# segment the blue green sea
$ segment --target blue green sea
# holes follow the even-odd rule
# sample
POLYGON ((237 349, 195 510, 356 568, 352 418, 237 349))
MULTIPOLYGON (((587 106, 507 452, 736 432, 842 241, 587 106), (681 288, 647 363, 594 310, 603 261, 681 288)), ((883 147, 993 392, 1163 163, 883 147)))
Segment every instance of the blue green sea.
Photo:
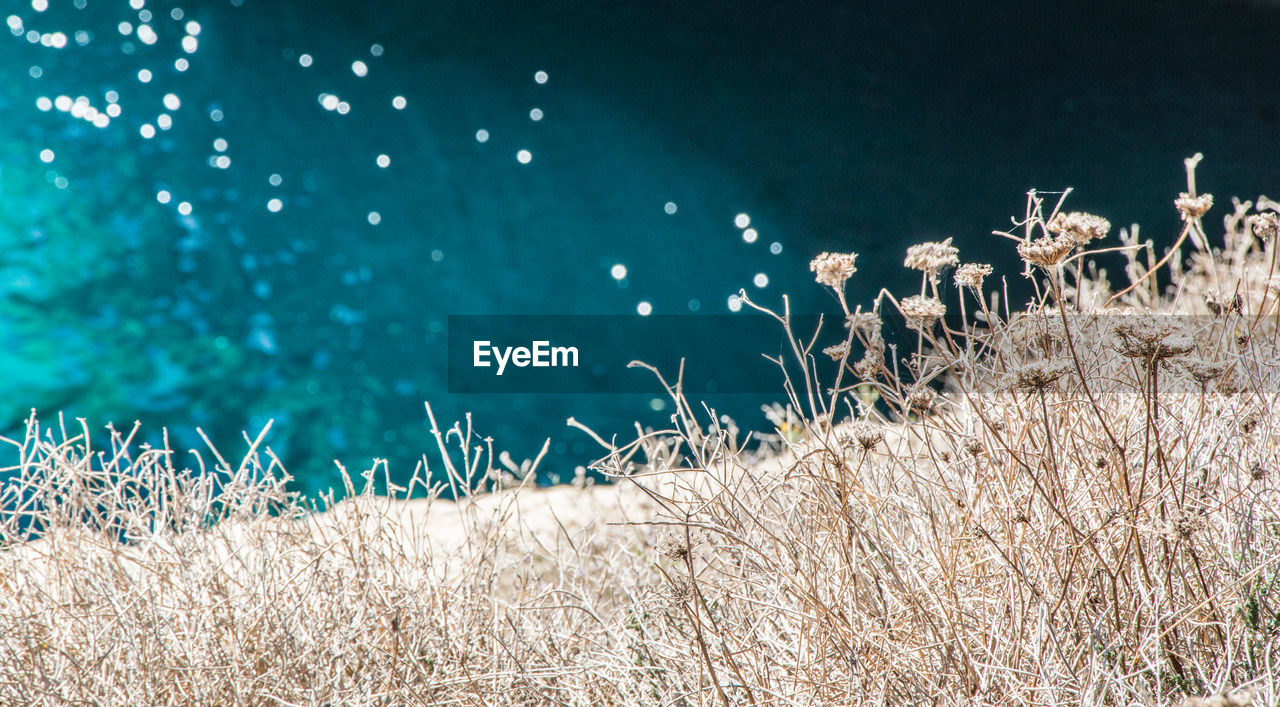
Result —
MULTIPOLYGON (((564 424, 570 415, 604 434, 634 434, 634 423, 659 426, 670 414, 655 382, 652 394, 450 394, 444 365, 449 315, 743 315, 736 292, 773 306, 788 292, 797 311, 834 313, 837 305, 810 277, 808 260, 825 249, 861 253, 851 297, 865 303, 882 287, 909 292, 916 282, 900 265, 908 244, 953 237, 963 258, 1019 273, 1014 250, 989 234, 1022 213, 1027 189, 1074 189, 1071 207, 1099 213, 1167 246, 1178 233, 1172 198, 1184 188, 1183 157, 1203 152, 1198 183, 1221 199, 1280 195, 1279 6, 1254 2, 588 2, 271 0, 5 0, 0 66, 0 435, 18 437, 32 408, 45 420, 84 418, 93 429, 142 423, 142 439, 199 449, 201 428, 231 457, 270 419, 269 443, 307 493, 338 487, 334 459, 357 471, 384 457, 401 477, 432 447, 423 403, 448 422, 470 413, 476 429, 521 460, 552 440, 540 482, 569 478, 598 451, 587 435, 564 424)), ((760 404, 783 398, 779 394, 726 396, 715 404, 746 428, 767 428, 760 404)))

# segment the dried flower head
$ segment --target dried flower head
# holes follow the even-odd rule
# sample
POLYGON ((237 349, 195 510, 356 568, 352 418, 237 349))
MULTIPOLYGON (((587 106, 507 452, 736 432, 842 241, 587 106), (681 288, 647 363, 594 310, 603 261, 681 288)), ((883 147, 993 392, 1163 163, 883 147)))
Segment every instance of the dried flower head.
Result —
POLYGON ((1262 420, 1261 414, 1256 410, 1250 410, 1239 420, 1238 425, 1239 430, 1244 434, 1251 434, 1258 426, 1262 420))
POLYGON ((1169 522, 1168 531, 1171 536, 1185 540, 1191 538, 1194 533, 1202 531, 1207 528, 1207 520, 1201 515, 1179 511, 1175 513, 1169 522))
POLYGON ((958 268, 955 274, 955 281, 958 286, 967 287, 978 292, 981 288, 985 278, 991 274, 993 270, 991 265, 987 264, 966 263, 958 268))
POLYGON ((887 346, 878 329, 868 336, 864 354, 861 360, 854 365, 854 371, 860 380, 873 380, 884 365, 884 354, 887 346))
POLYGON ((1025 261, 1048 268, 1054 266, 1064 259, 1077 245, 1076 241, 1068 236, 1061 235, 1053 237, 1047 236, 1020 242, 1017 247, 1018 253, 1025 261))
POLYGON ((1107 219, 1091 214, 1083 212, 1072 212, 1066 213, 1058 212, 1046 226, 1047 230, 1057 235, 1071 238, 1076 244, 1084 245, 1093 240, 1104 238, 1110 232, 1111 224, 1107 219))
POLYGON ((1269 474, 1269 469, 1261 462, 1255 462, 1250 469, 1250 477, 1251 481, 1263 481, 1269 474))
POLYGON ((1168 316, 1139 315, 1122 317, 1113 329, 1120 339, 1115 348, 1122 355, 1130 358, 1143 359, 1151 362, 1188 353, 1195 348, 1195 341, 1186 332, 1179 322, 1168 316))
POLYGON ((979 456, 984 451, 984 447, 979 439, 975 437, 966 437, 963 443, 963 448, 970 456, 975 457, 979 456))
POLYGON ((1196 357, 1181 361, 1181 365, 1192 378, 1203 385, 1220 377, 1225 373, 1229 366, 1226 362, 1212 361, 1196 357))
POLYGON ((1203 194, 1193 197, 1186 193, 1181 193, 1179 197, 1174 202, 1177 209, 1181 214, 1184 221, 1188 221, 1196 219, 1202 216, 1209 211, 1213 204, 1213 198, 1211 194, 1203 194))
POLYGON ((858 444, 863 451, 869 451, 885 439, 885 433, 881 428, 866 422, 857 422, 852 425, 852 434, 853 438, 858 444))
POLYGON ((924 272, 933 277, 939 270, 958 264, 958 249, 951 245, 952 238, 949 238, 942 242, 929 242, 913 245, 908 248, 904 265, 909 268, 924 272))
POLYGON ((1021 365, 1005 376, 1005 386, 1011 389, 1018 389, 1039 392, 1044 390, 1068 372, 1070 368, 1069 364, 1064 361, 1039 360, 1021 365))
POLYGON ((1266 241, 1275 241, 1280 234, 1280 219, 1275 212, 1267 212, 1250 216, 1248 220, 1249 228, 1254 235, 1261 240, 1266 241))
POLYGON ((937 298, 915 295, 902 299, 899 307, 900 311, 905 318, 907 326, 914 329, 926 329, 932 327, 935 322, 946 314, 946 307, 937 298))
POLYGON ((1144 343, 1155 343, 1171 337, 1186 336, 1186 331, 1180 322, 1171 316, 1151 315, 1131 315, 1119 317, 1113 328, 1114 332, 1119 336, 1135 339, 1144 343))
POLYGON ((848 315, 845 322, 846 328, 858 330, 868 335, 878 335, 883 323, 877 312, 863 312, 860 307, 857 311, 848 315))
POLYGON ((854 366, 854 372, 860 380, 868 381, 874 379, 883 367, 883 349, 875 353, 869 350, 864 355, 854 366))
POLYGON ((933 405, 937 397, 936 391, 932 388, 926 385, 922 385, 909 393, 907 397, 907 402, 910 409, 917 412, 923 412, 929 410, 933 405))
POLYGON ((850 349, 848 342, 843 342, 823 349, 823 353, 827 355, 833 360, 838 362, 844 360, 848 357, 850 349))
POLYGON ((690 553, 690 548, 683 532, 672 531, 664 534, 656 545, 657 552, 673 560, 682 560, 690 553))
POLYGON ((671 603, 676 606, 687 603, 693 599, 695 595, 692 586, 688 580, 683 577, 674 577, 670 579, 669 589, 670 593, 669 599, 671 603))
POLYGON ((810 270, 815 273, 815 280, 819 283, 838 289, 857 271, 855 264, 857 253, 835 253, 823 252, 813 259, 810 264, 810 270))

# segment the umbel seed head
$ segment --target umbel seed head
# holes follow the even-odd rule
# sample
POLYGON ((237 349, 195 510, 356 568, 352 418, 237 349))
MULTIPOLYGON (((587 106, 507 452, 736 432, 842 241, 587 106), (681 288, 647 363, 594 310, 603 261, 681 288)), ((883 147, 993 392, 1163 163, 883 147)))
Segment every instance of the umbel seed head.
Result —
POLYGON ((1250 216, 1248 221, 1250 229, 1255 236, 1265 242, 1274 241, 1280 233, 1280 218, 1274 213, 1268 212, 1250 216))
POLYGON ((1006 386, 1012 389, 1019 389, 1037 392, 1044 390, 1068 372, 1070 367, 1066 361, 1050 361, 1042 360, 1028 363, 1020 366, 1006 376, 1006 386))
POLYGON ((1193 197, 1186 193, 1181 193, 1174 203, 1176 208, 1181 214, 1184 221, 1188 221, 1196 219, 1202 216, 1209 211, 1213 204, 1213 198, 1211 194, 1203 194, 1193 197))
POLYGON ((992 273, 993 269, 991 265, 987 264, 966 263, 958 268, 955 274, 955 281, 958 286, 971 288, 970 289, 976 291, 981 289, 984 279, 992 273))
POLYGON ((915 329, 926 329, 932 327, 935 322, 946 314, 946 307, 937 298, 914 295, 902 300, 899 308, 906 321, 907 327, 915 329))
POLYGON ((1020 242, 1017 247, 1018 254, 1026 261, 1047 268, 1053 267, 1063 260, 1078 245, 1072 237, 1065 235, 1059 235, 1053 237, 1047 236, 1020 242))
POLYGON ((855 265, 857 253, 835 253, 823 252, 813 259, 810 264, 810 270, 815 273, 815 279, 818 283, 839 289, 857 270, 855 265))
POLYGON ((939 271, 958 263, 958 249, 951 245, 952 238, 949 238, 942 242, 929 242, 913 245, 908 248, 904 265, 909 268, 921 271, 933 276, 939 271))
POLYGON ((1110 232, 1111 224, 1107 219, 1091 214, 1083 212, 1071 212, 1067 213, 1059 212, 1050 221, 1046 226, 1047 230, 1057 235, 1071 238, 1076 244, 1084 245, 1093 240, 1104 238, 1110 232))

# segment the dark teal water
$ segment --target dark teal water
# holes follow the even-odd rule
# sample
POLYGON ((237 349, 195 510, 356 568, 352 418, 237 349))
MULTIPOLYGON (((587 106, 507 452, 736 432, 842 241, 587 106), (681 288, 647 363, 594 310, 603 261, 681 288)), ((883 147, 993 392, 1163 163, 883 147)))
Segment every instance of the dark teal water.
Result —
MULTIPOLYGON (((1014 252, 986 234, 1020 212, 1027 188, 1077 188, 1074 207, 1098 212, 1167 244, 1177 232, 1171 199, 1183 186, 1181 158, 1202 150, 1201 187, 1221 196, 1279 192, 1275 8, 1231 3, 858 3, 342 2, 39 0, 5 4, 12 36, 0 37, 0 244, 0 427, 13 434, 30 408, 169 431, 179 446, 198 447, 197 425, 235 452, 240 432, 276 420, 270 442, 309 492, 329 487, 333 458, 360 470, 376 455, 404 474, 430 445, 422 402, 450 421, 472 410, 477 427, 521 459, 552 437, 547 479, 569 476, 595 449, 562 421, 572 415, 608 433, 663 421, 650 396, 449 396, 443 367, 444 323, 448 314, 545 314, 726 313, 739 287, 772 304, 789 291, 801 310, 830 311, 832 300, 811 281, 805 264, 821 249, 862 252, 854 299, 914 282, 899 265, 908 243, 954 235, 964 257, 1014 268, 1014 252), (734 223, 748 214, 752 235, 734 223)), ((754 396, 718 402, 749 428, 767 425, 754 396)))

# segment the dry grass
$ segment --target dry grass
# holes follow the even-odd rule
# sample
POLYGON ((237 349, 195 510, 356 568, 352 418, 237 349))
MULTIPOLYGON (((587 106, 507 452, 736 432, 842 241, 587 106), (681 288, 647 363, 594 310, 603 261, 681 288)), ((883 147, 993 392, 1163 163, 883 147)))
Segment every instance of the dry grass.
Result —
MULTIPOLYGON (((775 441, 753 447, 729 421, 686 400, 678 380, 664 384, 676 405, 671 425, 620 447, 606 442, 599 469, 619 478, 615 486, 538 491, 521 485, 538 464, 510 465, 462 425, 436 435, 450 485, 485 476, 496 491, 454 502, 376 498, 367 483, 343 503, 319 512, 283 491, 283 473, 259 440, 235 466, 210 451, 210 470, 185 471, 168 450, 135 449, 119 434, 94 453, 87 431, 43 430, 32 420, 15 477, 4 490, 0 563, 0 702, 127 704, 561 704, 570 705, 1115 704, 1279 704, 1280 688, 1280 491, 1275 422, 1280 371, 1274 202, 1236 203, 1220 237, 1205 232, 1207 198, 1195 192, 1193 159, 1178 203, 1191 253, 1160 256, 1132 228, 1108 245, 1109 223, 1029 196, 1026 215, 1010 233, 1038 295, 1014 312, 987 268, 961 260, 949 242, 913 247, 906 264, 922 273, 921 290, 901 299, 882 291, 863 309, 850 307, 844 287, 855 270, 852 255, 825 254, 813 271, 836 292, 850 324, 836 333, 792 332, 793 356, 775 441), (1119 252, 1129 284, 1116 292, 1096 261, 1106 251, 1119 252), (908 345, 886 340, 880 318, 895 312, 911 327, 908 345), (816 359, 822 347, 840 364, 837 378, 823 381, 816 359)), ((772 315, 790 331, 786 306, 772 315)))

